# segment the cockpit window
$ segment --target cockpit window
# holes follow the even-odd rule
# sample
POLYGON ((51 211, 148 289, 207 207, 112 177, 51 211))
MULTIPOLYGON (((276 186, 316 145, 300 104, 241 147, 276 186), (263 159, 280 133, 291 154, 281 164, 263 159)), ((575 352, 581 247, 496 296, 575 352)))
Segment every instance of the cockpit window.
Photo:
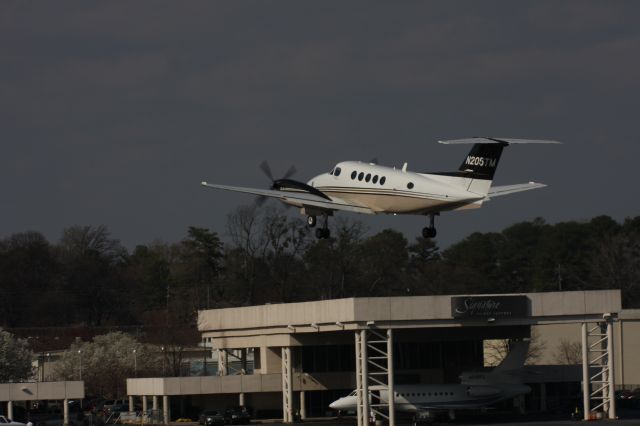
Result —
POLYGON ((341 168, 340 167, 336 167, 335 170, 334 174, 335 176, 339 176, 341 172, 341 168))
POLYGON ((351 392, 348 396, 356 396, 357 394, 357 390, 355 390, 351 392))
POLYGON ((331 175, 335 174, 334 173, 334 169, 330 169, 332 170, 328 173, 331 175))

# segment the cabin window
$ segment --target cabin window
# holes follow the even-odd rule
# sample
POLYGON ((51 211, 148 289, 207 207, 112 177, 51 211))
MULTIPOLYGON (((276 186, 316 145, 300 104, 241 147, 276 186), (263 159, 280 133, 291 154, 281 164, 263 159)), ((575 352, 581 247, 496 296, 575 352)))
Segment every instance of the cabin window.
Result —
POLYGON ((335 170, 334 174, 335 176, 339 176, 341 172, 341 168, 340 167, 336 167, 335 170))
POLYGON ((365 178, 365 181, 368 182, 371 180, 371 174, 367 174, 365 178))
POLYGON ((372 181, 375 185, 377 183, 378 179, 378 175, 374 175, 372 179, 372 181))
POLYGON ((380 184, 383 185, 385 184, 386 179, 387 178, 383 176, 383 177, 380 178, 380 184))
POLYGON ((353 171, 351 174, 351 179, 353 180, 355 179, 357 175, 357 171, 353 171))
POLYGON ((363 172, 360 172, 358 176, 358 180, 361 181, 363 180, 364 174, 363 172))
MULTIPOLYGON (((407 184, 407 188, 409 189, 413 189, 414 185, 414 183, 410 182, 407 184)), ((340 174, 339 173, 338 169, 336 169, 336 175, 340 174)))

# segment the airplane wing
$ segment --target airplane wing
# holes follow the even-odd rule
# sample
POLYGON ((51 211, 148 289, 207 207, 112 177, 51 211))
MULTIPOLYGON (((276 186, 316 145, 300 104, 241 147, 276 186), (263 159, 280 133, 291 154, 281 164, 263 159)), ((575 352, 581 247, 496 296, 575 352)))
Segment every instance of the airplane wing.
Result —
POLYGON ((352 204, 337 198, 333 198, 329 200, 316 195, 298 191, 272 190, 242 187, 231 186, 212 184, 205 182, 200 183, 209 188, 246 193, 274 198, 279 199, 280 201, 300 207, 310 207, 330 211, 335 211, 337 210, 368 214, 374 214, 375 212, 369 208, 352 204))
POLYGON ((561 142, 552 140, 541 140, 525 139, 503 138, 479 137, 471 137, 473 138, 468 138, 448 140, 441 140, 437 142, 444 144, 466 144, 489 143, 501 143, 510 145, 513 144, 561 144, 561 142))
POLYGON ((540 188, 548 186, 541 183, 532 182, 528 182, 530 183, 512 185, 498 186, 491 187, 489 191, 485 200, 490 199, 493 197, 511 194, 513 193, 535 189, 540 188))

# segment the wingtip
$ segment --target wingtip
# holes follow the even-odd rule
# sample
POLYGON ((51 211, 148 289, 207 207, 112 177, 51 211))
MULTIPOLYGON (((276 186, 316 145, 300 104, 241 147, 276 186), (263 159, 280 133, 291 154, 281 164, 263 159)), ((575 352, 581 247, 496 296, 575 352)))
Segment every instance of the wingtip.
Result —
POLYGON ((202 181, 201 184, 201 185, 206 186, 207 184, 207 182, 206 181, 202 181))

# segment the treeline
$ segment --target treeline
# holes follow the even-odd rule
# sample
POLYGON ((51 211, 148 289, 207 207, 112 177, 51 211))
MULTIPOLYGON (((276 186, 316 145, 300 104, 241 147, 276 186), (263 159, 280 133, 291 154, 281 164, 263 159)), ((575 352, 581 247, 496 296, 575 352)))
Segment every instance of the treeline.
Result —
POLYGON ((25 327, 81 325, 94 326, 133 324, 194 324, 198 309, 361 296, 381 296, 603 289, 611 288, 622 289, 624 307, 640 307, 640 216, 619 223, 604 215, 585 222, 566 222, 550 225, 541 219, 515 224, 498 233, 475 233, 442 251, 433 241, 420 238, 409 242, 402 233, 388 229, 369 237, 361 222, 334 219, 331 240, 316 240, 300 217, 293 217, 276 208, 247 206, 230 213, 224 233, 229 242, 223 245, 218 232, 190 226, 185 239, 176 243, 155 242, 137 246, 131 253, 109 235, 107 227, 71 227, 64 230, 58 243, 50 243, 41 233, 32 231, 14 234, 0 241, 0 327, 25 327))

